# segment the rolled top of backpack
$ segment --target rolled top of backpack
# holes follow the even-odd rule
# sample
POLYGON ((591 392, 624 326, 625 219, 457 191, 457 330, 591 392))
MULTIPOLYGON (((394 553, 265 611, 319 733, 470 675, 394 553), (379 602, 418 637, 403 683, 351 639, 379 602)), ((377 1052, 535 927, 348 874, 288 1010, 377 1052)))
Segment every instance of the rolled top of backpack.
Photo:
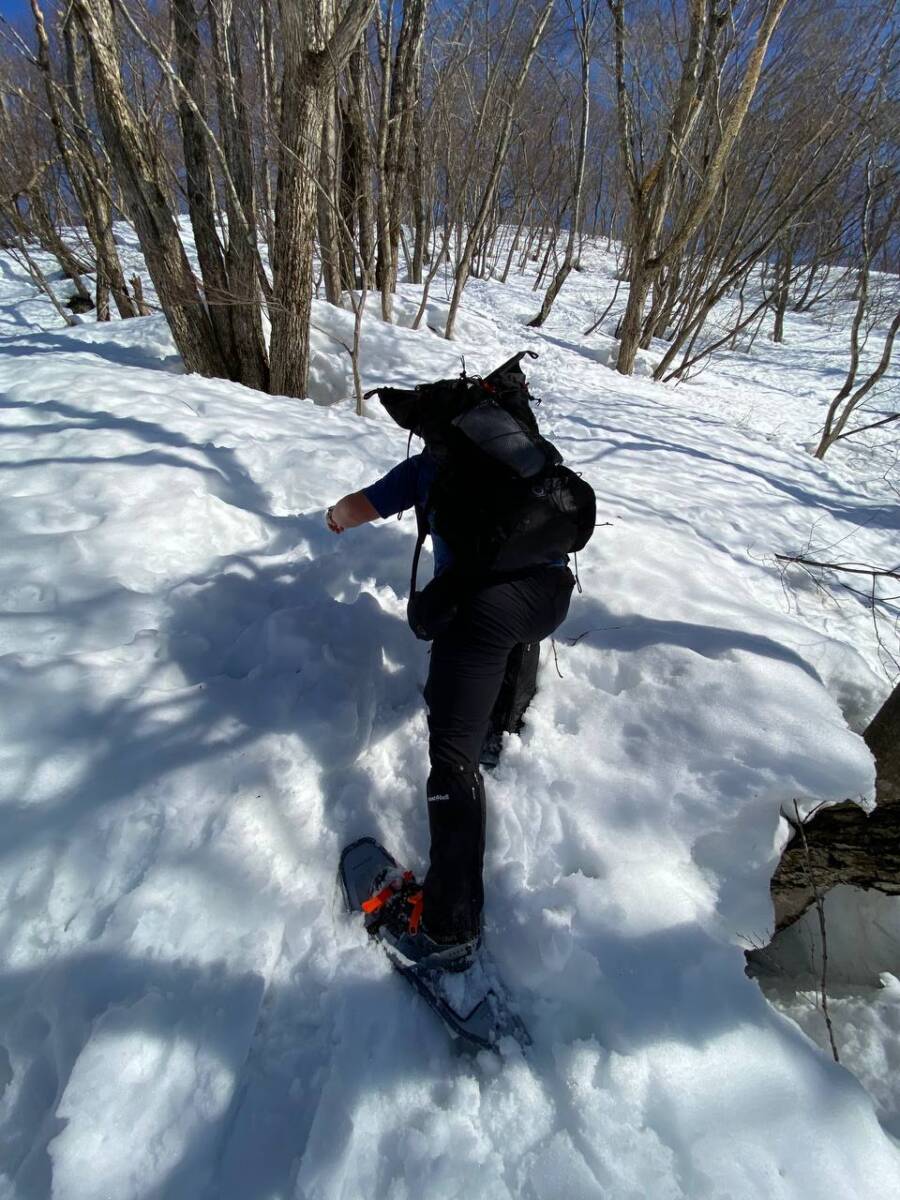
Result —
POLYGON ((399 426, 421 437, 427 442, 471 408, 485 400, 486 396, 494 395, 505 409, 513 408, 517 418, 536 432, 537 424, 530 410, 526 378, 520 364, 525 355, 537 359, 537 352, 525 350, 514 355, 484 378, 465 376, 421 384, 412 389, 400 389, 386 386, 372 389, 363 395, 367 399, 377 394, 386 411, 399 426))

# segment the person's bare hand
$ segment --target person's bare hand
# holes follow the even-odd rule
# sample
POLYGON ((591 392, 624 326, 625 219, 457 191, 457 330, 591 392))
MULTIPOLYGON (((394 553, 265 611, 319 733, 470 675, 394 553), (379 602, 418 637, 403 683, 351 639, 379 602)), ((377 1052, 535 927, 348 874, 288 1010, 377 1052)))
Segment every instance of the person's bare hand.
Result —
POLYGON ((359 491, 343 497, 333 505, 326 510, 325 517, 327 526, 332 533, 340 534, 347 530, 379 518, 379 514, 363 492, 359 491))

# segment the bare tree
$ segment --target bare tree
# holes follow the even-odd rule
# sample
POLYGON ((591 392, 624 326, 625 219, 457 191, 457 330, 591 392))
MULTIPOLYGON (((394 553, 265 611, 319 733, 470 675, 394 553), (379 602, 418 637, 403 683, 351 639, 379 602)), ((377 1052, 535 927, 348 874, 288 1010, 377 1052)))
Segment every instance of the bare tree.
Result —
POLYGON ((382 65, 382 98, 379 126, 379 163, 380 171, 378 237, 378 256, 376 268, 376 281, 382 294, 382 312, 385 319, 391 319, 391 295, 395 289, 398 276, 401 222, 406 194, 405 186, 412 153, 412 138, 417 107, 421 101, 420 89, 421 77, 420 66, 428 0, 405 0, 395 56, 390 64, 391 8, 387 24, 379 25, 379 49, 382 65))
POLYGON ((228 374, 215 338, 213 328, 190 267, 160 174, 160 163, 156 161, 129 104, 121 72, 111 0, 72 0, 73 9, 84 31, 90 55, 97 110, 108 153, 113 162, 141 243, 148 269, 186 369, 212 377, 228 374))
POLYGON ((200 26, 193 0, 171 0, 173 37, 182 89, 175 97, 182 134, 187 204, 211 325, 218 349, 230 378, 240 378, 238 354, 233 342, 232 327, 228 304, 231 297, 223 251, 217 231, 217 207, 209 144, 204 132, 201 113, 205 107, 204 65, 202 60, 200 26))
POLYGON ((230 300, 228 310, 238 378, 248 386, 263 390, 268 389, 268 361, 261 320, 261 288, 269 293, 268 281, 259 258, 257 231, 256 196, 249 111, 245 91, 242 40, 238 24, 238 10, 233 0, 216 0, 208 4, 213 70, 217 99, 218 122, 225 159, 224 174, 228 177, 224 195, 227 224, 225 264, 230 300))
MULTIPOLYGON (((373 179, 375 153, 372 138, 372 117, 367 75, 367 60, 365 42, 361 41, 352 53, 348 62, 348 83, 345 110, 342 119, 342 211, 346 214, 341 227, 351 233, 355 229, 360 261, 372 272, 375 254, 373 179)), ((344 244, 343 257, 348 264, 353 261, 355 247, 351 244, 344 244)), ((361 278, 357 281, 360 287, 364 284, 361 278)))
POLYGON ((337 87, 330 90, 326 99, 323 117, 321 153, 318 196, 318 237, 326 299, 337 306, 341 304, 344 283, 341 266, 342 250, 339 227, 340 207, 340 161, 337 87))
POLYGON ((599 0, 568 0, 569 14, 572 20, 574 37, 579 50, 581 77, 580 113, 570 220, 564 256, 547 290, 539 314, 528 323, 534 327, 541 327, 549 315, 554 302, 572 269, 581 235, 583 216, 583 192, 588 139, 588 128, 590 109, 590 73, 592 32, 599 0))
POLYGON ((445 331, 446 338, 451 338, 463 291, 469 275, 474 253, 495 200, 496 191, 508 150, 516 102, 549 19, 555 0, 545 0, 543 7, 539 10, 527 41, 516 75, 504 94, 503 102, 505 111, 501 120, 488 176, 482 194, 477 214, 465 233, 463 249, 456 268, 454 286, 445 331))
POLYGON ((315 240, 322 130, 327 99, 372 14, 375 0, 352 0, 338 22, 331 0, 283 0, 281 28, 284 52, 280 132, 280 155, 275 217, 271 351, 271 387, 277 393, 295 396, 305 395, 309 360, 309 324, 313 287, 313 253, 315 240))
MULTIPOLYGON (((860 378, 862 352, 880 314, 878 308, 873 305, 870 287, 872 261, 878 247, 887 243, 895 233, 896 217, 900 204, 896 189, 896 176, 894 172, 881 173, 881 179, 876 179, 875 165, 871 157, 867 164, 860 225, 861 258, 857 288, 857 302, 851 326, 849 363, 844 383, 830 403, 821 435, 814 453, 817 458, 823 458, 829 448, 837 442, 865 431, 883 427, 900 420, 900 410, 876 415, 871 413, 857 417, 854 425, 850 426, 851 419, 863 409, 890 365, 895 341, 900 324, 900 308, 896 308, 883 335, 881 353, 876 364, 860 378), (873 213, 876 207, 879 191, 888 193, 886 208, 877 235, 873 237, 873 213), (876 416, 870 421, 866 416, 876 416)), ((896 293, 890 298, 896 306, 896 293)))
MULTIPOLYGON (((221 374, 259 388, 297 394, 305 390, 316 236, 326 299, 358 308, 358 294, 378 287, 383 315, 389 319, 403 255, 410 280, 424 283, 416 326, 428 310, 429 290, 442 271, 453 278, 446 332, 451 337, 467 280, 530 271, 544 321, 580 254, 584 229, 619 239, 617 275, 630 282, 628 305, 612 301, 620 320, 619 370, 654 338, 670 341, 654 376, 671 381, 698 369, 717 348, 752 342, 772 313, 778 338, 789 310, 840 301, 858 245, 848 235, 847 208, 859 188, 858 143, 877 117, 887 146, 892 128, 886 64, 892 42, 880 5, 858 19, 831 0, 794 0, 769 57, 766 52, 786 1, 693 0, 673 8, 607 0, 612 37, 596 39, 599 0, 567 0, 569 17, 550 27, 552 0, 507 0, 428 6, 427 0, 279 0, 167 0, 73 0, 57 29, 45 27, 40 0, 30 0, 35 20, 35 49, 18 39, 20 80, 3 85, 29 112, 42 169, 15 172, 15 147, 0 151, 0 191, 14 197, 18 237, 55 255, 81 292, 96 260, 98 316, 107 316, 112 296, 124 315, 139 307, 125 282, 112 233, 113 212, 133 221, 161 304, 188 368, 221 374), (190 217, 198 267, 196 279, 178 233, 182 211, 190 217), (271 319, 271 372, 262 328, 265 314, 271 319), (595 70, 609 43, 609 70, 595 70), (824 30, 834 16, 841 38, 824 30), (267 245, 273 280, 259 250, 267 245)), ((874 256, 870 284, 857 272, 851 281, 870 294, 859 329, 857 366, 881 329, 892 346, 891 319, 871 303, 880 262, 874 256)), ((839 428, 843 404, 870 383, 860 366, 830 430, 849 437, 854 420, 839 428)))
POLYGON ((75 195, 94 250, 96 262, 96 308, 98 321, 109 317, 108 296, 111 291, 120 316, 126 318, 136 315, 137 310, 129 293, 113 236, 107 162, 96 154, 85 113, 81 82, 81 56, 72 22, 67 14, 62 30, 66 69, 65 84, 54 75, 50 45, 43 14, 38 0, 31 0, 37 43, 36 64, 42 78, 56 146, 70 185, 75 195))
POLYGON ((718 195, 729 156, 739 135, 760 77, 768 47, 787 0, 770 0, 747 47, 737 36, 725 39, 735 6, 733 0, 690 0, 687 31, 680 78, 665 122, 660 153, 646 169, 642 160, 635 123, 635 104, 629 89, 626 44, 625 0, 607 0, 614 23, 615 73, 621 156, 624 164, 631 207, 629 298, 621 326, 617 370, 631 375, 643 332, 643 317, 646 298, 661 269, 673 265, 695 235, 718 195), (690 202, 679 210, 676 221, 667 226, 679 166, 697 135, 707 136, 715 128, 718 137, 704 154, 690 202), (723 71, 728 54, 740 49, 743 67, 727 109, 723 112, 723 71), (705 111, 706 122, 699 121, 705 111))

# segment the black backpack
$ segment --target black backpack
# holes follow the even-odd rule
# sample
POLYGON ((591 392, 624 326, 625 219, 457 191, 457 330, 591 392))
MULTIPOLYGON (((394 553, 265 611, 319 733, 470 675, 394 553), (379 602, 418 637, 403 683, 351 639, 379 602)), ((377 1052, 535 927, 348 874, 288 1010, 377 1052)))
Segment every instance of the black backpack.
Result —
POLYGON ((437 577, 421 594, 414 590, 419 554, 429 527, 425 515, 417 510, 418 532, 410 593, 410 623, 418 636, 429 637, 448 624, 465 589, 487 578, 513 577, 584 548, 595 527, 595 495, 590 485, 563 464, 560 451, 540 435, 520 360, 532 351, 522 351, 483 378, 467 376, 420 385, 411 391, 381 387, 366 395, 377 394, 389 415, 402 427, 421 437, 438 467, 426 504, 432 530, 446 541, 454 556, 453 568, 437 577))

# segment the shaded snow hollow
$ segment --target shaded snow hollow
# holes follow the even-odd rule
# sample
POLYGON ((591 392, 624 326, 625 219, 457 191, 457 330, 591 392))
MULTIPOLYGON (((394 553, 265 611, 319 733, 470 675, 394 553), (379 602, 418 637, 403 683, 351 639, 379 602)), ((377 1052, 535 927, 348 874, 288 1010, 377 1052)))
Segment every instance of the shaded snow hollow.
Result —
MULTIPOLYGON (((374 406, 367 420, 353 416, 344 338, 351 316, 317 305, 311 402, 261 396, 236 385, 184 376, 161 317, 66 330, 0 254, 0 575, 1 797, 0 1198, 350 1200, 365 1197, 711 1200, 839 1200, 900 1194, 900 1157, 860 1084, 771 1006, 744 973, 743 948, 771 931, 768 881, 785 835, 778 808, 872 794, 872 760, 856 732, 886 691, 870 621, 862 609, 828 607, 814 591, 786 594, 771 554, 854 536, 861 554, 884 555, 900 524, 873 461, 815 463, 800 447, 814 435, 841 356, 841 334, 796 317, 786 346, 721 359, 694 384, 675 389, 612 373, 610 337, 580 335, 611 285, 611 263, 598 250, 566 287, 546 332, 522 328, 537 306, 530 279, 470 285, 455 344, 409 328, 419 292, 402 288, 397 326, 365 323, 364 386, 454 374, 486 371, 520 348, 541 352, 529 372, 543 430, 597 489, 600 529, 578 564, 584 588, 558 638, 559 673, 547 647, 536 701, 489 783, 486 938, 535 1038, 529 1054, 466 1056, 345 915, 334 885, 340 847, 371 833, 416 868, 426 856, 424 680, 428 653, 404 625, 413 516, 331 537, 321 519, 324 505, 380 475, 405 453, 405 436, 374 406)), ((437 327, 447 306, 436 296, 428 317, 437 327)))

